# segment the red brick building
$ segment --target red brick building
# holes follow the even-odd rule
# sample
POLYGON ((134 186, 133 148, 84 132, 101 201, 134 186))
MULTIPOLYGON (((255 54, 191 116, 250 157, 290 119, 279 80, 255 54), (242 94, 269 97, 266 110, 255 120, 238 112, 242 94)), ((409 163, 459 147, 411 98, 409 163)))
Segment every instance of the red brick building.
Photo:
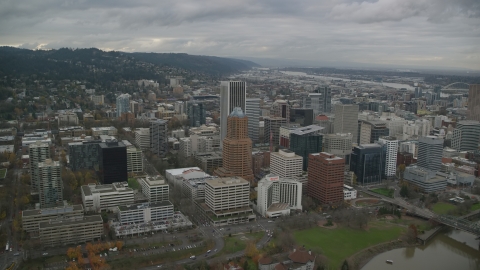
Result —
POLYGON ((343 189, 345 163, 344 159, 325 152, 313 154, 309 154, 308 169, 308 173, 307 194, 324 204, 337 204, 343 202, 344 198, 343 189))

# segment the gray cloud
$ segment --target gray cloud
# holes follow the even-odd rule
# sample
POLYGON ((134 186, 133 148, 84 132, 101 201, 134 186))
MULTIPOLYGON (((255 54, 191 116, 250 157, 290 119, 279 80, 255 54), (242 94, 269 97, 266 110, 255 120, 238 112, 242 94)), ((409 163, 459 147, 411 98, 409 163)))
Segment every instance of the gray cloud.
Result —
POLYGON ((253 0, 237 1, 211 0, 200 1, 188 0, 137 1, 123 0, 82 1, 54 0, 5 0, 0 2, 0 44, 29 48, 96 47, 107 50, 162 52, 184 52, 194 54, 240 57, 244 56, 293 59, 315 61, 319 63, 346 63, 452 67, 480 69, 480 47, 480 0, 377 0, 363 1, 341 0, 322 1, 312 0, 297 1, 275 0, 257 1, 253 0))

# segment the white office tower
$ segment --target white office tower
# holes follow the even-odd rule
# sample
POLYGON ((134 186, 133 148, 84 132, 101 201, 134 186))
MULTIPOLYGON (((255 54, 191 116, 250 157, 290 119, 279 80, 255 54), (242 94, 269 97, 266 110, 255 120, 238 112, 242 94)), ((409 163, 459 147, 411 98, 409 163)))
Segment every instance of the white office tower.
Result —
POLYGON ((466 120, 464 121, 459 121, 456 126, 455 130, 453 132, 453 137, 451 142, 452 148, 453 148, 459 151, 475 151, 479 149, 480 135, 480 122, 473 120, 466 120))
POLYGON ((419 140, 418 154, 417 165, 420 167, 436 172, 440 171, 442 164, 443 146, 444 140, 435 136, 428 136, 422 137, 419 140))
POLYGON ((38 163, 39 180, 39 191, 40 207, 43 208, 53 207, 61 204, 63 200, 63 185, 62 180, 60 174, 60 164, 58 161, 54 161, 50 159, 47 159, 43 162, 38 163))
POLYGON ((50 158, 50 150, 48 144, 38 141, 29 145, 29 159, 30 165, 31 187, 31 194, 37 194, 39 190, 40 181, 40 177, 39 173, 38 164, 50 158))
POLYGON ((302 184, 294 179, 282 178, 273 174, 269 174, 262 179, 258 184, 257 205, 257 210, 263 217, 275 217, 283 215, 289 215, 291 209, 295 209, 302 210, 302 184))
POLYGON ((248 118, 248 135, 252 141, 254 143, 259 141, 259 119, 261 110, 260 107, 260 99, 258 98, 247 98, 246 101, 246 115, 248 118))
POLYGON ((130 95, 128 94, 120 94, 116 99, 116 105, 117 113, 117 117, 120 117, 122 114, 127 112, 130 111, 130 95))
POLYGON ((142 172, 143 170, 143 165, 142 152, 141 150, 136 148, 137 147, 128 147, 127 150, 127 171, 130 172, 142 172))
POLYGON ((148 128, 137 128, 134 133, 135 135, 135 142, 137 146, 138 148, 139 146, 142 150, 146 150, 150 148, 150 129, 148 128))
POLYGON ((274 152, 270 154, 270 170, 271 174, 276 175, 282 178, 295 178, 301 176, 303 171, 302 169, 303 165, 303 158, 297 155, 293 152, 285 149, 286 150, 279 150, 279 152, 274 152))
POLYGON ((148 177, 137 179, 142 188, 142 192, 147 198, 149 202, 155 202, 168 201, 169 197, 169 186, 167 182, 161 176, 157 176, 153 177, 147 176, 148 177))
POLYGON ((324 142, 323 144, 324 148, 324 152, 326 152, 341 158, 345 159, 345 164, 348 165, 350 164, 350 159, 352 151, 353 139, 353 135, 350 133, 338 133, 334 134, 324 134, 324 142))
POLYGON ((221 81, 220 88, 220 126, 221 130, 220 137, 220 141, 223 142, 223 140, 226 136, 227 132, 227 119, 235 107, 240 107, 244 113, 249 113, 246 109, 246 82, 240 81, 221 81))
POLYGON ((309 95, 303 99, 303 108, 312 109, 314 114, 314 116, 316 116, 320 114, 327 113, 331 112, 331 91, 330 87, 318 87, 313 93, 309 93, 309 95))
POLYGON ((395 176, 396 172, 397 155, 399 142, 398 141, 395 137, 391 137, 390 136, 386 137, 383 137, 378 140, 380 144, 385 146, 386 148, 385 172, 385 177, 390 177, 395 176))
POLYGON ((351 133, 353 137, 353 142, 358 142, 358 117, 359 105, 348 104, 344 105, 345 104, 336 104, 335 107, 334 131, 334 133, 351 133))

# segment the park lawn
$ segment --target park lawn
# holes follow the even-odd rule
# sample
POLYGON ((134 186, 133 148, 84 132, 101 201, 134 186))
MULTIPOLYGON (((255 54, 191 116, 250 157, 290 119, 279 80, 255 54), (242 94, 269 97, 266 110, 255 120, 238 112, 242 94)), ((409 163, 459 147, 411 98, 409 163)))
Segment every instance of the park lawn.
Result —
POLYGON ((475 211, 480 209, 480 203, 477 203, 473 205, 472 206, 470 209, 470 211, 475 211))
POLYGON ((371 191, 384 196, 388 197, 393 198, 394 190, 392 189, 382 188, 378 188, 376 189, 372 189, 371 191))
POLYGON ((258 242, 263 236, 266 233, 262 232, 258 232, 254 233, 248 234, 235 235, 231 237, 227 236, 224 238, 225 242, 225 246, 224 247, 221 251, 219 255, 235 253, 240 251, 245 250, 247 243, 250 241, 258 242))
POLYGON ((0 170, 0 179, 4 179, 6 177, 7 169, 5 168, 1 169, 0 170))
POLYGON ((448 214, 448 212, 455 209, 455 205, 449 204, 450 203, 441 202, 437 202, 437 203, 433 205, 432 209, 436 214, 445 215, 443 214, 448 214))
POLYGON ((350 256, 370 246, 397 239, 406 229, 395 225, 378 222, 369 223, 369 231, 348 228, 344 227, 339 227, 335 229, 328 229, 317 227, 311 229, 293 232, 297 244, 304 245, 308 249, 316 249, 320 248, 328 259, 329 265, 329 269, 339 269, 344 260, 350 256))
POLYGON ((128 181, 128 186, 133 189, 135 190, 139 190, 140 189, 140 185, 136 179, 134 178, 129 178, 128 181))

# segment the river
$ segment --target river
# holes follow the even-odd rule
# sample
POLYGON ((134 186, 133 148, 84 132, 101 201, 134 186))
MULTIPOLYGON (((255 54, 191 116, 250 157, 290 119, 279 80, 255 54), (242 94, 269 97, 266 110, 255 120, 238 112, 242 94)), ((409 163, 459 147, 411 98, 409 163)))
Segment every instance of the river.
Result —
POLYGON ((378 255, 368 262, 361 270, 376 270, 381 269, 398 270, 402 269, 415 270, 433 269, 438 270, 449 270, 456 269, 467 270, 480 269, 480 254, 479 247, 480 241, 475 239, 474 235, 462 231, 454 230, 436 236, 424 246, 395 249, 378 255), (392 260, 394 264, 387 264, 385 260, 392 260))
POLYGON ((386 86, 397 89, 401 89, 404 88, 411 91, 414 91, 414 87, 410 85, 406 84, 395 83, 391 83, 383 82, 383 83, 371 81, 361 80, 352 80, 343 78, 333 77, 324 76, 312 75, 302 72, 284 71, 282 71, 283 74, 294 76, 304 76, 306 77, 320 79, 326 81, 336 80, 345 81, 356 81, 368 84, 373 84, 386 86))

